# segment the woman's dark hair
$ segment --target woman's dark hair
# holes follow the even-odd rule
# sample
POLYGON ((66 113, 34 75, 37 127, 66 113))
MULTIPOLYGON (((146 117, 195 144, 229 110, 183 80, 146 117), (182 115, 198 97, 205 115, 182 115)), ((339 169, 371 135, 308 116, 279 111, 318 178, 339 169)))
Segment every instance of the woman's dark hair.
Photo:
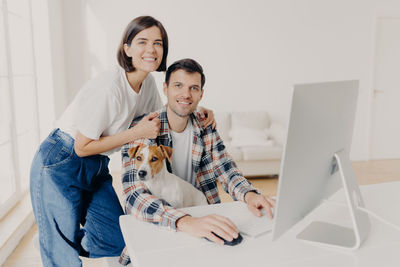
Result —
POLYGON ((189 73, 199 73, 201 76, 201 88, 203 88, 205 83, 205 76, 203 72, 203 69, 199 63, 192 59, 186 58, 187 59, 182 59, 175 62, 170 66, 168 68, 166 72, 165 81, 168 87, 169 83, 170 77, 173 72, 181 69, 184 70, 189 73))
POLYGON ((166 61, 168 53, 168 37, 166 31, 161 23, 157 20, 150 16, 141 16, 132 20, 127 26, 123 34, 121 42, 118 49, 117 55, 117 59, 120 66, 125 69, 126 72, 133 72, 135 69, 132 63, 132 58, 127 56, 124 50, 124 44, 130 46, 133 39, 137 34, 143 30, 154 26, 158 27, 161 33, 162 40, 163 44, 163 57, 160 65, 156 71, 166 71, 166 61))

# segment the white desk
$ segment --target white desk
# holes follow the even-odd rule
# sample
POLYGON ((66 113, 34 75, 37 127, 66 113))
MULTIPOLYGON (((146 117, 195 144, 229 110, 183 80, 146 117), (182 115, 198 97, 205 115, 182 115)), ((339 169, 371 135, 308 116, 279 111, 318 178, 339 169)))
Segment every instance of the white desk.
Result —
MULTIPOLYGON (((371 217, 371 230, 369 236, 360 249, 353 252, 311 245, 296 239, 295 236, 312 221, 317 220, 327 221, 350 227, 349 215, 346 208, 330 203, 324 203, 296 225, 277 241, 272 241, 271 233, 257 238, 244 237, 243 243, 233 247, 221 246, 202 239, 195 238, 181 232, 175 232, 166 230, 154 225, 140 221, 132 216, 121 216, 120 222, 125 241, 135 267, 172 266, 176 267, 199 266, 238 267, 251 266, 273 266, 286 267, 293 266, 300 267, 304 266, 345 267, 355 266, 360 267, 400 267, 400 232, 371 217)), ((373 185, 361 186, 366 207, 393 223, 400 226, 400 181, 373 185)), ((216 206, 204 206, 185 209, 190 214, 197 216, 210 214, 219 209, 224 216, 224 205, 237 205, 242 203, 227 203, 216 206)), ((343 193, 340 189, 331 199, 345 203, 343 193)))

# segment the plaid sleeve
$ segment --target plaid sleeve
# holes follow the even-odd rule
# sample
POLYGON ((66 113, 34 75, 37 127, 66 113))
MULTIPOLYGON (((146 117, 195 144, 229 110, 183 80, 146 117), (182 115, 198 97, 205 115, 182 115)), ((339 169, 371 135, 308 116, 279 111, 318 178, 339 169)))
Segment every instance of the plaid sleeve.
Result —
POLYGON ((206 143, 210 143, 211 154, 213 166, 214 173, 218 180, 220 181, 224 191, 231 195, 234 200, 239 200, 244 201, 245 194, 251 191, 260 194, 260 191, 252 186, 252 185, 243 175, 237 167, 236 164, 226 150, 222 140, 219 135, 217 131, 210 126, 206 128, 208 133, 206 137, 208 139, 206 143))

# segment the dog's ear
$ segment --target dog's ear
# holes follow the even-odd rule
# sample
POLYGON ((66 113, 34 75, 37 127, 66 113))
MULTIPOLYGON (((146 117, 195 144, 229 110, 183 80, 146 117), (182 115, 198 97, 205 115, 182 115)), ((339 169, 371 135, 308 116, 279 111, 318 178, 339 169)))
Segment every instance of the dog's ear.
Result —
POLYGON ((173 154, 173 149, 170 147, 162 145, 159 146, 161 150, 165 156, 168 160, 170 162, 171 162, 172 152, 173 154))
POLYGON ((135 146, 137 147, 133 147, 128 150, 129 160, 130 160, 134 157, 140 146, 135 146))

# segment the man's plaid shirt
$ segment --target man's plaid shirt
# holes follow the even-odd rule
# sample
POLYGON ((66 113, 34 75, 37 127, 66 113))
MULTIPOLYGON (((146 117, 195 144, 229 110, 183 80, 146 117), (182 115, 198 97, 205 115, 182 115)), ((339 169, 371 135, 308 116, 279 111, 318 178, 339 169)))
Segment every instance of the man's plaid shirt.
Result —
MULTIPOLYGON (((220 181, 224 190, 231 195, 234 200, 239 200, 244 201, 244 197, 247 192, 252 191, 258 192, 243 176, 237 168, 235 163, 227 153, 224 144, 216 130, 210 126, 205 129, 201 127, 198 118, 195 114, 189 115, 193 125, 192 167, 196 180, 196 188, 203 192, 206 197, 209 204, 215 204, 221 202, 218 191, 216 179, 220 181)), ((186 215, 186 214, 170 206, 167 202, 152 195, 143 182, 136 178, 136 171, 134 159, 129 160, 128 150, 131 148, 141 144, 152 145, 162 145, 173 147, 172 140, 168 126, 166 105, 158 112, 161 123, 159 136, 155 139, 143 139, 124 145, 121 150, 122 155, 123 173, 122 175, 123 191, 125 198, 125 213, 134 215, 141 220, 153 223, 176 231, 176 223, 178 219, 186 215)), ((120 263, 126 265, 130 262, 126 247, 120 258, 120 263)), ((135 126, 143 117, 143 115, 132 122, 131 127, 135 126)))

